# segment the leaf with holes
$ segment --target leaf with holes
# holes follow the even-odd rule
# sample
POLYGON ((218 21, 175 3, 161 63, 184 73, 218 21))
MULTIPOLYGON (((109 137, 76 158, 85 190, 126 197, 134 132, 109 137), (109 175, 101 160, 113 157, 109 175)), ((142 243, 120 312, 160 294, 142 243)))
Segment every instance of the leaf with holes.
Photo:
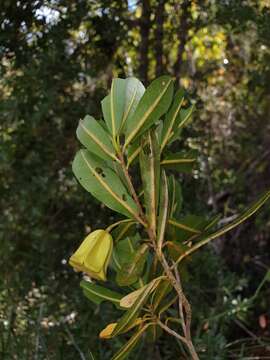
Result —
POLYGON ((72 165, 73 171, 80 184, 89 192, 100 201, 113 210, 122 214, 128 217, 138 218, 137 206, 127 191, 127 190, 117 175, 103 161, 93 154, 86 150, 80 150, 76 155, 72 165))

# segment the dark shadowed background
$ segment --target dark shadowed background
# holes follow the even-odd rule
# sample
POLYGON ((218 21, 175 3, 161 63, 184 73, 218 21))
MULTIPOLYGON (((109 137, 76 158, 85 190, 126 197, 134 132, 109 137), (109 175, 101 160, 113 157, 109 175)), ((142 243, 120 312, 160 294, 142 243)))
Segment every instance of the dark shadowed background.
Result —
MULTIPOLYGON (((185 129, 185 140, 200 150, 199 166, 193 175, 183 178, 185 211, 220 213, 225 222, 270 186, 270 0, 167 0, 116 1, 66 0, 2 0, 0 8, 0 135, 1 140, 0 165, 0 239, 0 359, 73 359, 109 359, 124 340, 99 341, 98 334, 108 321, 117 319, 118 312, 108 304, 97 307, 84 298, 79 287, 80 274, 76 274, 66 263, 69 257, 90 230, 112 222, 112 212, 102 207, 76 183, 71 171, 71 162, 78 146, 74 133, 79 120, 84 114, 101 115, 100 101, 106 94, 113 77, 137 76, 146 85, 160 74, 172 74, 198 104, 192 125, 185 129)), ((261 282, 270 267, 270 212, 268 203, 257 216, 199 253, 189 265, 184 285, 193 306, 193 334, 201 359, 270 359, 270 297, 269 282, 261 282), (250 307, 245 306, 247 299, 252 299, 250 307)), ((180 344, 164 335, 155 346, 144 341, 131 359, 175 359, 180 357, 180 344)))

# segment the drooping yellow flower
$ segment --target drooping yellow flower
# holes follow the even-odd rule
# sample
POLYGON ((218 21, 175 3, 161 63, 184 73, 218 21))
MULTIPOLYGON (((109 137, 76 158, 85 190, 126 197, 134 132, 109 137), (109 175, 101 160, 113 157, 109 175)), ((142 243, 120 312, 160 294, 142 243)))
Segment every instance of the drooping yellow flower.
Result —
POLYGON ((69 263, 74 269, 78 271, 82 271, 88 274, 92 278, 105 281, 107 268, 109 263, 112 251, 113 245, 113 240, 111 234, 104 230, 100 229, 96 230, 88 235, 74 254, 70 257, 69 263))

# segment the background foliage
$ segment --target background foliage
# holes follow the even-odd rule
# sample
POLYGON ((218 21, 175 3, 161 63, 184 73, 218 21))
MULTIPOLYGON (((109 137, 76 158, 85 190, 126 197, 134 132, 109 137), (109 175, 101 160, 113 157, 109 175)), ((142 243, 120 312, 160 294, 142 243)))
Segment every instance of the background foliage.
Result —
MULTIPOLYGON (((120 346, 120 339, 109 343, 99 341, 96 334, 117 310, 109 306, 93 307, 82 295, 78 285, 80 276, 75 274, 66 264, 67 259, 90 229, 113 222, 111 211, 102 208, 77 184, 71 173, 71 162, 78 146, 75 135, 78 120, 88 113, 100 117, 99 101, 105 96, 113 76, 137 76, 147 85, 152 78, 164 73, 173 75, 198 103, 194 119, 194 127, 186 129, 184 138, 203 152, 199 167, 192 176, 183 177, 185 210, 219 212, 227 220, 269 186, 270 101, 270 3, 266 0, 228 1, 173 0, 109 1, 57 1, 3 1, 1 5, 0 51, 1 55, 0 103, 1 163, 0 202, 1 210, 0 354, 3 359, 94 359, 108 359, 120 346)), ((257 217, 197 255, 186 275, 185 287, 195 311, 193 329, 202 359, 244 359, 248 356, 269 356, 269 286, 264 283, 257 297, 251 298, 270 267, 269 240, 269 204, 257 217)), ((172 359, 179 351, 179 346, 164 335, 155 348, 146 343, 137 351, 147 351, 147 358, 172 359)))

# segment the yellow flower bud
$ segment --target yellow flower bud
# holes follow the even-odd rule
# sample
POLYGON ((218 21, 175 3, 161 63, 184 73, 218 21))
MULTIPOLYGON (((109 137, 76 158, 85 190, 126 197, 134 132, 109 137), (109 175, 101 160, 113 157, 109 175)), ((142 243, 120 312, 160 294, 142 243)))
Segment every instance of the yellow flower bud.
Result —
POLYGON ((112 251, 113 245, 113 240, 111 234, 104 230, 95 230, 86 237, 80 246, 74 254, 70 257, 69 263, 74 269, 78 271, 82 271, 88 274, 92 278, 105 281, 107 268, 109 263, 112 251))

